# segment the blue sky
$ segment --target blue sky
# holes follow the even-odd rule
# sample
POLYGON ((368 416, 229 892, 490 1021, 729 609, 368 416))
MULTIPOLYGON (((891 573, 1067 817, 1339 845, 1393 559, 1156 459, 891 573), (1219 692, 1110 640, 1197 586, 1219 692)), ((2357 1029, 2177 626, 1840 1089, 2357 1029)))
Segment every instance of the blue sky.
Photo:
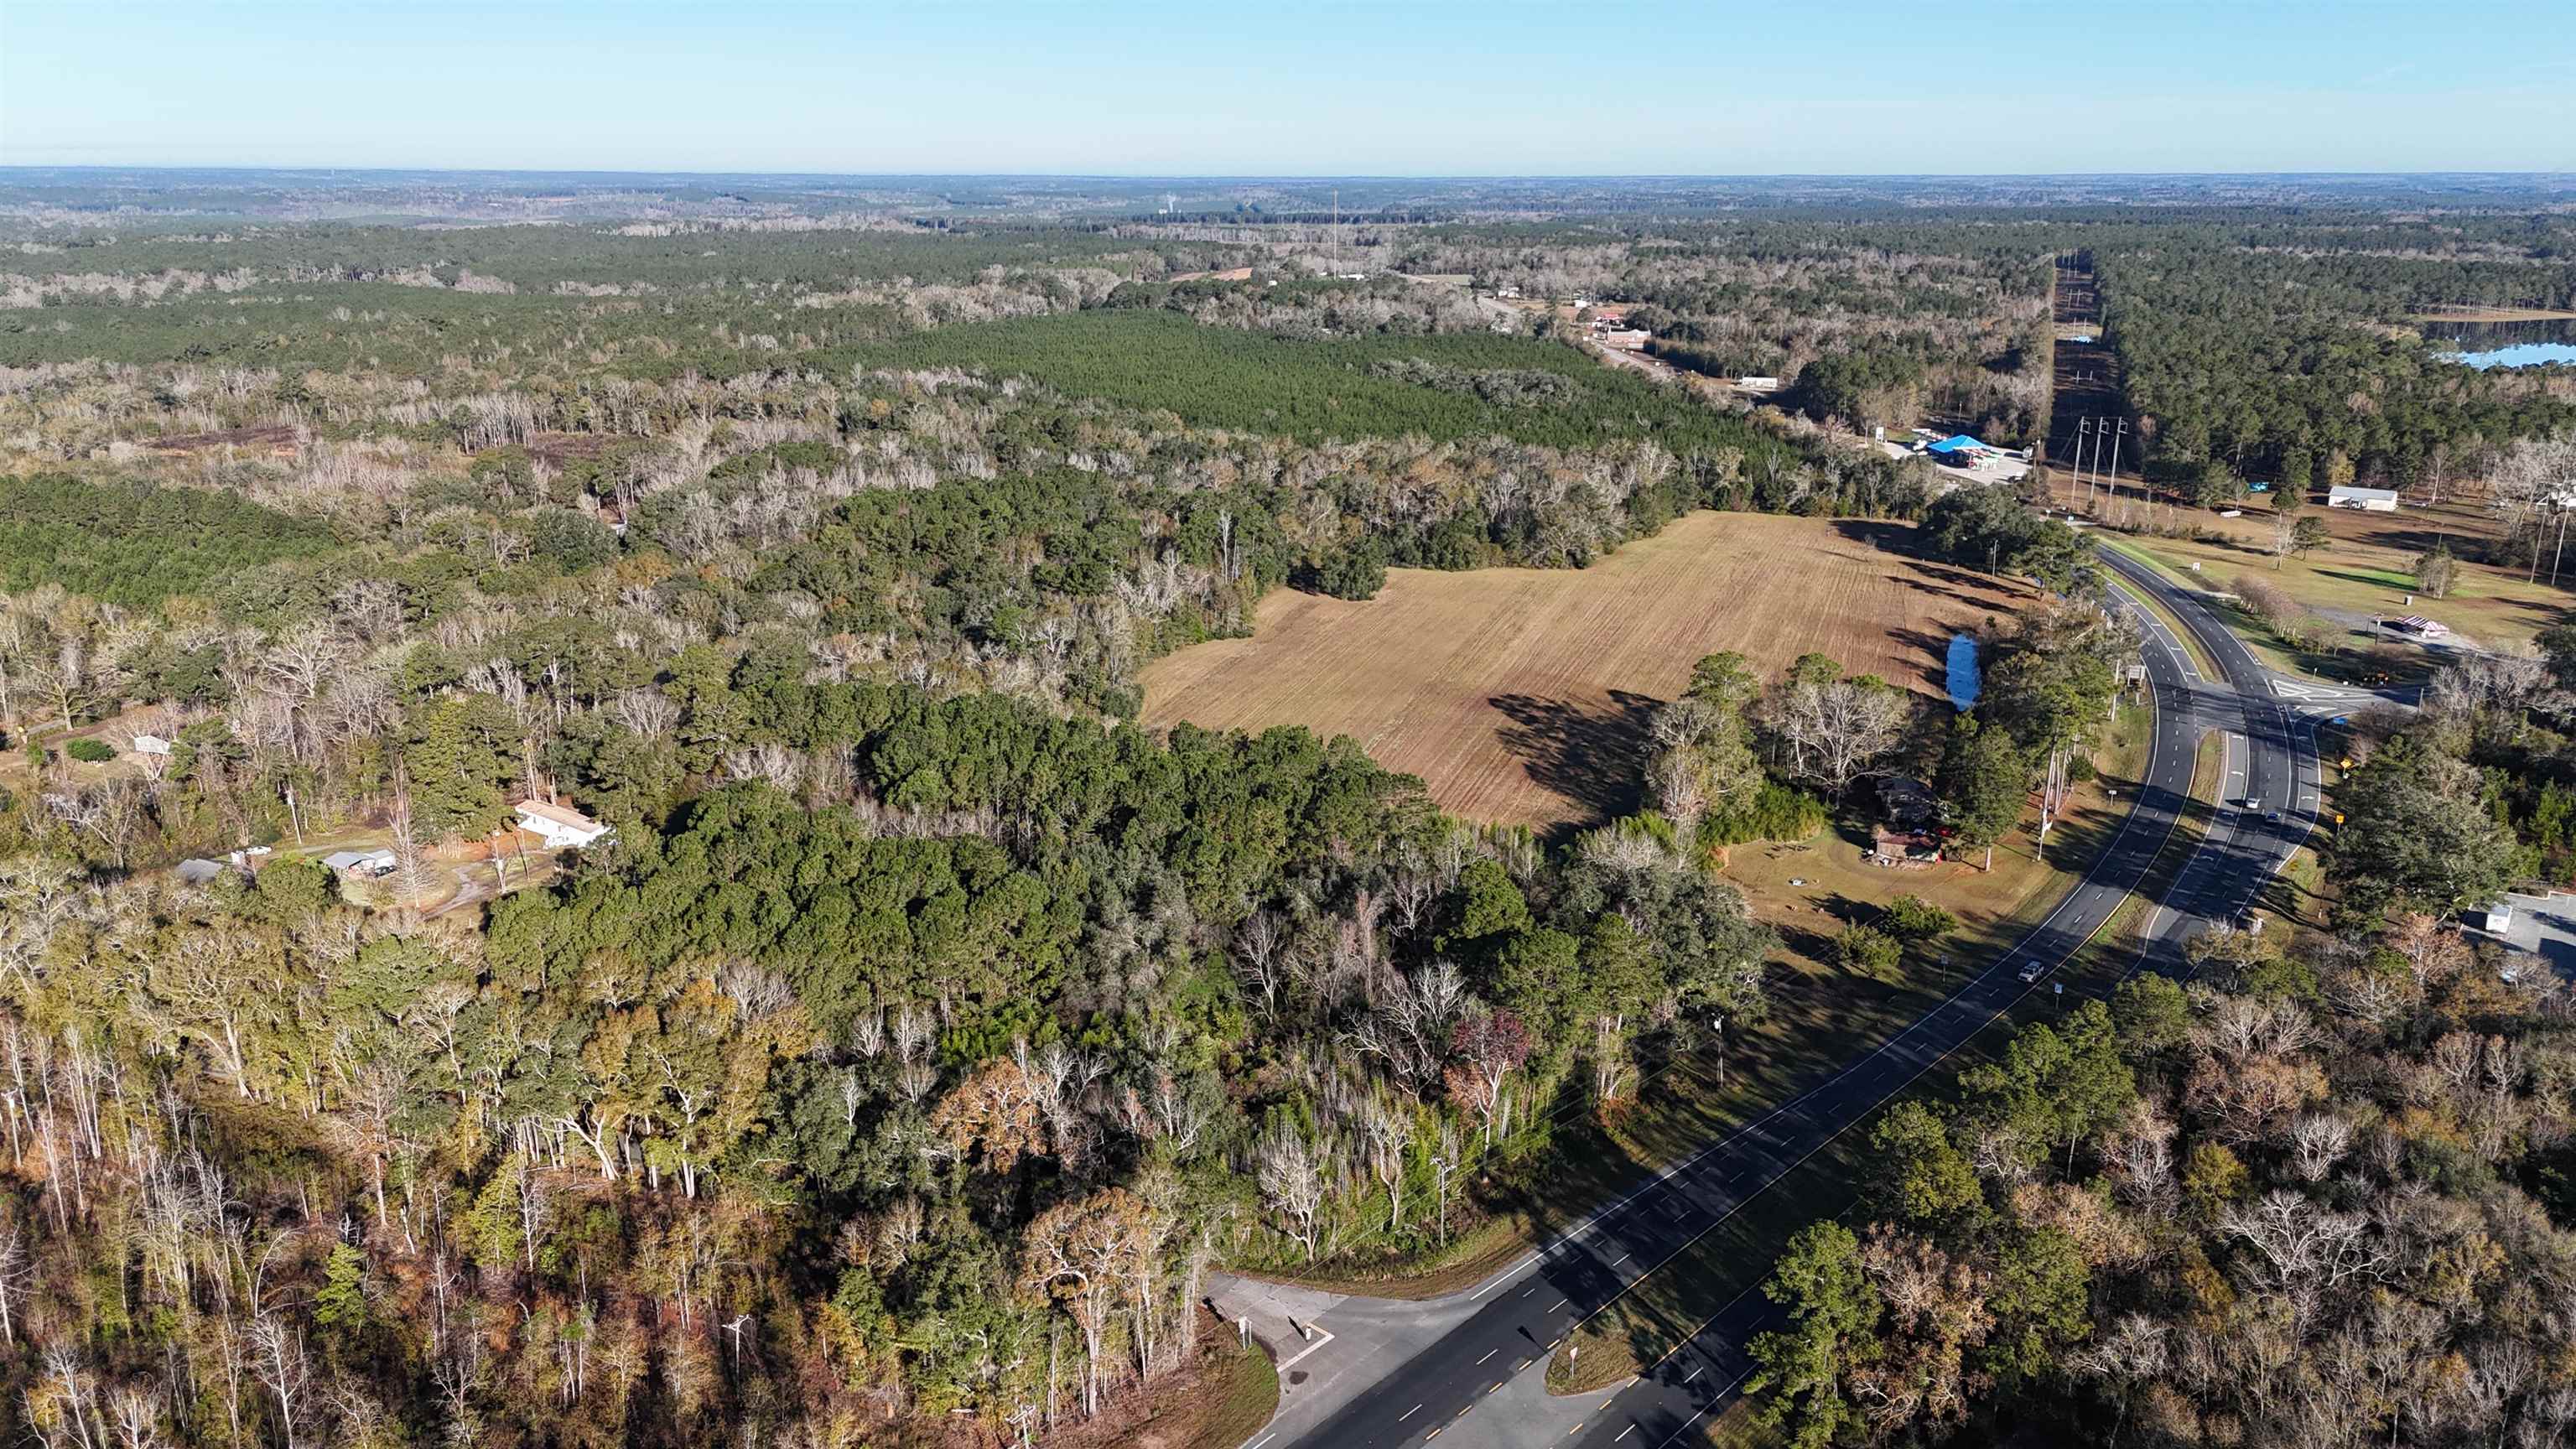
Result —
POLYGON ((1972 3, 1623 3, 1619 0, 1309 0, 1294 4, 900 0, 879 4, 735 3, 295 3, 0 0, 0 164, 252 165, 1123 174, 1408 175, 2576 169, 2576 12, 2559 3, 1972 3))

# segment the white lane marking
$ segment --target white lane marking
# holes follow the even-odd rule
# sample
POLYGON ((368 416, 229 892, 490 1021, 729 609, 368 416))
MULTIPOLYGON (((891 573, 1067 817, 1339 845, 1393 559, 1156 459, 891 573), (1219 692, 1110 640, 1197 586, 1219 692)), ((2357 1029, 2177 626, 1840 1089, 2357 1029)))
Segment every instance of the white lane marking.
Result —
POLYGON ((1318 1324, 1316 1328, 1321 1337, 1288 1360, 1279 1364, 1278 1368, 1283 1371, 1334 1340, 1335 1335, 1325 1330, 1318 1324))
POLYGON ((1400 1416, 1398 1422, 1400 1424, 1408 1419, 1422 1408, 1422 1404, 1418 1403, 1400 1416))
POLYGON ((1483 1366, 1481 1365, 1493 1357, 1500 1351, 1497 1349, 1493 1350, 1489 1350, 1488 1354, 1484 1356, 1477 1361, 1477 1366, 1483 1366))
POLYGON ((1622 1441, 1631 1433, 1633 1433, 1637 1426, 1633 1421, 1627 1428, 1622 1430, 1620 1434, 1614 1438, 1614 1443, 1622 1441))
POLYGON ((1694 1380, 1705 1368, 1705 1364, 1694 1367, 1690 1373, 1680 1382, 1686 1385, 1694 1380))
POLYGON ((1562 1309, 1571 1300, 1565 1299, 1561 1299, 1547 1311, 1552 1313, 1562 1309))
POLYGON ((1613 1260, 1610 1266, 1615 1267, 1629 1259, 1633 1255, 1630 1253, 1624 1253, 1617 1259, 1613 1260))
MULTIPOLYGON (((1711 1412, 1710 1408, 1703 1408, 1686 1420, 1682 1427, 1660 1444, 1656 1449, 1666 1449, 1689 1433, 1692 1427, 1711 1412)), ((1746 1374, 1740 1375, 1716 1392, 1721 1400, 1749 1375, 1750 1369, 1746 1374)))

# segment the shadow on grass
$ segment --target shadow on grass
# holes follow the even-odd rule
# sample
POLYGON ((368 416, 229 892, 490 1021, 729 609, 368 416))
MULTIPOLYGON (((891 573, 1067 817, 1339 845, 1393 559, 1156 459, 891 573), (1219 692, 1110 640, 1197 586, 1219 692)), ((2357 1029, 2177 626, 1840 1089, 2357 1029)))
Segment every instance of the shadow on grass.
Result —
POLYGON ((1533 781, 1585 807, 1594 824, 1636 812, 1644 792, 1639 763, 1645 757, 1648 726, 1662 700, 1629 691, 1612 691, 1609 709, 1589 708, 1575 701, 1515 693, 1493 696, 1488 702, 1510 721, 1499 733, 1500 743, 1518 760, 1533 781))

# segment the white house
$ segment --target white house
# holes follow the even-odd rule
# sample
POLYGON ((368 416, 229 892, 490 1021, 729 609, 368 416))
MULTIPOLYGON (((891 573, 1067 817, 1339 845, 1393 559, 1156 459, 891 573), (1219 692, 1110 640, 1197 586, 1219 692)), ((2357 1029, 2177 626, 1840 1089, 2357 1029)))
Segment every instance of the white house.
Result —
POLYGON ((611 828, 567 807, 530 799, 514 806, 521 828, 540 837, 548 850, 581 849, 593 843, 610 833, 611 828))
POLYGON ((2398 507, 2398 494, 2396 490, 2359 487, 2346 485, 2332 488, 2329 493, 2328 506, 2372 511, 2395 512, 2398 507))

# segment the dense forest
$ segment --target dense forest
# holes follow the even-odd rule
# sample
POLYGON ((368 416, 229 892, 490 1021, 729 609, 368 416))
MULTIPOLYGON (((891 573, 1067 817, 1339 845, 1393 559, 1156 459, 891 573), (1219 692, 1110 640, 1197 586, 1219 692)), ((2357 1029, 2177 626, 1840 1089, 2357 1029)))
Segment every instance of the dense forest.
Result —
POLYGON ((2221 462, 2234 477, 2281 481, 2291 487, 2347 484, 2432 488, 2486 473, 2512 441, 2576 427, 2576 385, 2563 368, 2481 371, 2444 359, 2421 336, 2423 310, 2469 305, 2566 309, 2576 297, 2576 241, 2564 227, 2536 223, 2381 228, 2291 227, 2229 231, 2159 227, 2088 243, 2105 300, 2108 339, 2120 357, 2126 405, 2152 443, 2152 457, 2176 471, 2221 462))
MULTIPOLYGON (((1712 867, 1732 845, 1814 837, 1900 762, 1926 774, 1957 843, 1988 852, 2089 770, 2138 637, 2106 604, 2084 534, 1818 426, 1948 420, 2008 439, 2045 432, 2050 259, 2089 244, 2124 286, 2104 233, 2162 228, 2232 252, 2249 222, 2368 233, 2359 212, 1835 204, 1650 183, 1599 214, 1537 218, 1518 184, 1444 186, 1336 235, 1305 186, 1159 216, 1078 186, 675 189, 633 209, 601 187, 433 195, 388 175, 343 200, 478 226, 300 220, 257 185, 211 177, 166 211, 54 186, 0 212, 0 924, 0 1394, 44 1444, 977 1444, 1103 1433, 1222 1351, 1196 1305, 1211 1270, 1400 1274, 1441 1267, 1527 1183, 1587 1159, 1728 1021, 1770 1012, 1782 943, 1712 867), (1722 652, 1647 711, 1632 814, 1549 839, 1446 817, 1347 738, 1138 729, 1138 667, 1165 651, 1243 631, 1273 589, 1369 597, 1392 566, 1581 568, 1697 508, 1919 521, 1871 531, 1964 569, 2037 582, 2028 606, 1983 631, 1985 695, 1966 717, 1817 654, 1770 678, 1722 652), (1573 299, 1619 305, 1686 369, 1781 373, 1785 406, 1759 408, 1601 364, 1573 299), (519 801, 577 806, 614 834, 553 858, 508 842, 519 801), (381 877, 321 864, 380 847, 381 877)), ((2361 721, 2327 931, 2213 939, 2190 991, 2149 983, 2046 1029, 1884 1131, 1893 1188, 1869 1228, 1794 1244, 1760 1398, 1796 1434, 1931 1439, 2013 1422, 2210 1443, 2274 1442, 2306 1387, 2408 1346, 2403 1409, 2344 1393, 2364 1438, 2540 1432, 2564 1383, 2561 1008, 2536 977, 2509 983, 2434 918, 2576 848, 2567 650, 2448 675, 2424 715, 2361 721), (2238 1226, 2270 1213, 2384 1256, 2367 1272, 2292 1282, 2238 1226), (2249 1323, 2260 1363, 2210 1347, 2249 1323), (2171 1181, 2122 1176, 2165 1151, 2171 1181)), ((2555 231, 2463 221, 2464 265, 2532 265, 2555 231)), ((2475 425, 2498 442, 2549 417, 2519 394, 2475 425)), ((1899 970, 1902 942, 1862 926, 1839 949, 1899 970)))

